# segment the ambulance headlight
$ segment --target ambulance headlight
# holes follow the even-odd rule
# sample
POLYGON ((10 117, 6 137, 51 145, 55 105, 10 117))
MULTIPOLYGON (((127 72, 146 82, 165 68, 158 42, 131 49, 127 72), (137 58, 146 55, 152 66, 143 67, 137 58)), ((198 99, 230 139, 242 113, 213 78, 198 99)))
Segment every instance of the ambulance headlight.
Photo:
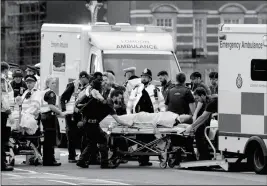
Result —
POLYGON ((267 35, 264 35, 263 38, 263 45, 266 46, 267 46, 267 35))
POLYGON ((141 32, 144 31, 145 31, 145 27, 141 26, 137 26, 136 29, 136 30, 141 32))

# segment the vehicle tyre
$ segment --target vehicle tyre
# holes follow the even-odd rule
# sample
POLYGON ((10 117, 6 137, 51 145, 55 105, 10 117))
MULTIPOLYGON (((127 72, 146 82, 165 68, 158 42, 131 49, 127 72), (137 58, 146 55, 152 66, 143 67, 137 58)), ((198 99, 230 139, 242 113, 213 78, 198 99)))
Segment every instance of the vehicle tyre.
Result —
POLYGON ((263 150, 259 144, 257 144, 250 152, 248 155, 247 160, 247 161, 249 168, 254 170, 256 174, 267 174, 267 156, 264 156, 263 150))

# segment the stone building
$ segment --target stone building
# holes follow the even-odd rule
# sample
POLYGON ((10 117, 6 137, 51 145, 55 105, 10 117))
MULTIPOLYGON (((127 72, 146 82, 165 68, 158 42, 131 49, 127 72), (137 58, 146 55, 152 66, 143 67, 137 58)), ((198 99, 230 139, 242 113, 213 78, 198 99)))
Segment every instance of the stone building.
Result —
POLYGON ((131 1, 130 9, 130 20, 131 24, 149 24, 161 26, 173 27, 173 36, 177 51, 176 53, 181 65, 181 67, 187 75, 187 79, 193 71, 197 71, 201 72, 206 82, 208 82, 208 75, 210 71, 217 71, 218 65, 218 24, 222 23, 249 24, 267 24, 267 3, 263 1, 200 1, 131 1), (192 51, 194 57, 192 57, 192 51))

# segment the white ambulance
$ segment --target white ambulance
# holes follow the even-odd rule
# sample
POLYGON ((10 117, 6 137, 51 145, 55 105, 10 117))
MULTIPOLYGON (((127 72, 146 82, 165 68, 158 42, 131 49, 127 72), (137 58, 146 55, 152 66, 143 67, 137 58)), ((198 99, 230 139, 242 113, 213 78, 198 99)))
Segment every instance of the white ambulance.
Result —
POLYGON ((227 24, 220 25, 219 34, 219 83, 218 106, 219 122, 218 120, 219 129, 218 150, 222 153, 214 155, 214 161, 207 161, 189 162, 181 163, 181 167, 187 167, 210 166, 218 165, 228 170, 228 163, 234 158, 238 158, 237 163, 247 159, 247 163, 253 168, 256 173, 267 173, 267 25, 259 24, 252 25, 248 24, 227 24))
MULTIPOLYGON (((136 74, 140 75, 145 68, 150 68, 153 74, 153 79, 157 81, 157 73, 162 70, 166 70, 169 74, 172 80, 175 80, 175 75, 181 71, 176 57, 174 53, 174 45, 170 28, 151 26, 132 26, 126 23, 119 23, 115 25, 110 25, 107 23, 97 23, 94 25, 63 24, 43 24, 41 30, 41 87, 44 88, 44 82, 46 77, 51 75, 57 78, 58 83, 57 94, 61 96, 68 83, 78 78, 79 72, 86 71, 91 74, 97 71, 102 72, 108 70, 114 71, 116 77, 116 81, 121 84, 125 81, 123 69, 131 67, 136 67, 136 74)), ((61 133, 65 133, 65 120, 61 117, 60 122, 61 133)))

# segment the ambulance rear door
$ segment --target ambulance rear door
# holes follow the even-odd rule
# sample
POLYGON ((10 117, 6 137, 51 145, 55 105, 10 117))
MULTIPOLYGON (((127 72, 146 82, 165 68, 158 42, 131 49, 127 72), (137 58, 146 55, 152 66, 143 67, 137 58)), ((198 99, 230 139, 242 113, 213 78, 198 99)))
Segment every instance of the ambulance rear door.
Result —
POLYGON ((103 72, 103 68, 102 55, 102 51, 98 48, 96 46, 92 46, 90 49, 89 57, 88 62, 87 72, 90 74, 92 74, 96 72, 103 72))

